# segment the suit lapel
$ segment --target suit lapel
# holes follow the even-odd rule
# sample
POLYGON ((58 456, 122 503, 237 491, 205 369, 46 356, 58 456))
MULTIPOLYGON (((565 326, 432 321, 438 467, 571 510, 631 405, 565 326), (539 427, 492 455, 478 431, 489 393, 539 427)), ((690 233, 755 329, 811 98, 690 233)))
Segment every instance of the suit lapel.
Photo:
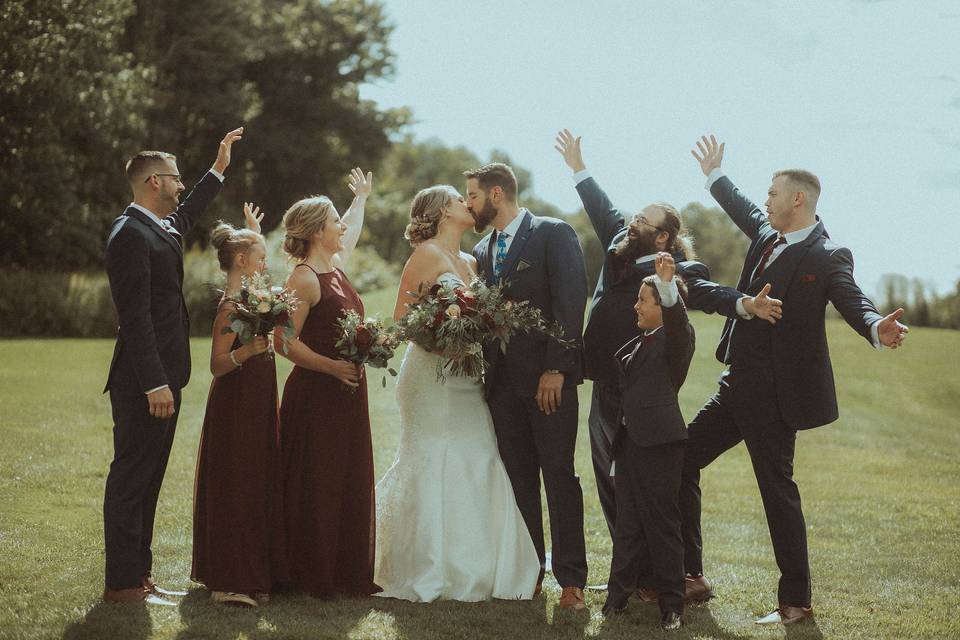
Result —
POLYGON ((523 217, 515 237, 512 240, 500 274, 500 279, 505 280, 513 271, 524 245, 532 232, 532 215, 527 209, 522 212, 523 217))
POLYGON ((135 218, 140 221, 171 246, 176 252, 178 256, 182 259, 183 249, 177 240, 169 233, 163 229, 139 210, 133 207, 128 207, 124 214, 135 218))

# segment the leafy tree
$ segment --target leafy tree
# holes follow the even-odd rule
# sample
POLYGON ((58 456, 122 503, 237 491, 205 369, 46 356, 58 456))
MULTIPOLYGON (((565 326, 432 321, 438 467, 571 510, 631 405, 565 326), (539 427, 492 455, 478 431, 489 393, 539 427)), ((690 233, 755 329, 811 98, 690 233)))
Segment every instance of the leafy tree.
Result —
POLYGON ((144 126, 144 115, 150 100, 151 67, 133 62, 131 55, 121 52, 116 44, 123 31, 124 18, 134 10, 129 0, 43 2, 11 0, 0 5, 0 123, 0 259, 5 266, 68 269, 99 264, 106 227, 118 213, 118 204, 129 198, 122 172, 122 157, 144 126))

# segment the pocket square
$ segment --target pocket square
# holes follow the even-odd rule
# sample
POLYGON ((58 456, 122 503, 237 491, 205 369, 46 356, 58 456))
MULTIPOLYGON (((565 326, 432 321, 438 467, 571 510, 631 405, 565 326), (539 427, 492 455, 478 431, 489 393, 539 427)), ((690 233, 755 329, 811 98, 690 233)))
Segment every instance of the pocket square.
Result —
POLYGON ((804 282, 813 282, 817 279, 815 274, 804 274, 802 275, 801 276, 801 281, 804 282))
POLYGON ((525 261, 521 260, 517 263, 516 271, 521 271, 527 269, 531 267, 531 265, 525 261))

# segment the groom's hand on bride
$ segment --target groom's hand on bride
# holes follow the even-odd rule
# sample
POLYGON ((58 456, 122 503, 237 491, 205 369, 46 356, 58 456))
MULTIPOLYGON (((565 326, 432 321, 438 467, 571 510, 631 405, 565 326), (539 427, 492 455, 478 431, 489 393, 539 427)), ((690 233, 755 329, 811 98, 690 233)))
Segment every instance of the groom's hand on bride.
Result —
POLYGON ((574 137, 568 129, 564 129, 557 134, 554 147, 563 157, 565 162, 575 173, 586 169, 582 156, 581 149, 581 136, 574 137))
POLYGON ((561 397, 564 379, 564 374, 560 372, 546 371, 541 375, 538 386, 536 398, 539 409, 546 415, 550 415, 559 409, 561 402, 561 397))
POLYGON ((212 169, 223 175, 231 160, 231 149, 233 143, 241 139, 244 131, 242 126, 227 133, 220 143, 217 157, 212 169))
POLYGON ((169 387, 164 387, 147 394, 150 415, 156 418, 163 419, 172 417, 175 412, 173 395, 169 387))

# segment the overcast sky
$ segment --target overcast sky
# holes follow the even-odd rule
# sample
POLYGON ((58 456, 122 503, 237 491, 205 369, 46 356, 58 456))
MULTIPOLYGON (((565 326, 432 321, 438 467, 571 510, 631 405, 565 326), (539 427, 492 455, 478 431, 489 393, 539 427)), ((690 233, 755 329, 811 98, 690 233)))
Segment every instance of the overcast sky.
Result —
POLYGON ((362 95, 386 106, 410 105, 417 121, 412 130, 419 140, 435 136, 449 146, 464 145, 483 158, 495 147, 532 172, 535 194, 569 212, 581 207, 567 169, 552 146, 555 132, 563 126, 582 136, 586 164, 617 204, 630 212, 659 199, 681 207, 692 201, 713 204, 689 150, 700 133, 714 132, 727 144, 723 167, 735 182, 761 205, 774 169, 800 167, 817 173, 824 187, 818 210, 833 238, 854 250, 857 278, 866 290, 876 293, 882 273, 897 272, 929 281, 942 291, 952 288, 960 268, 960 2, 823 0, 803 2, 666 2, 595 0, 590 2, 386 0, 387 11, 396 28, 390 43, 397 56, 396 78, 362 87, 362 95))

